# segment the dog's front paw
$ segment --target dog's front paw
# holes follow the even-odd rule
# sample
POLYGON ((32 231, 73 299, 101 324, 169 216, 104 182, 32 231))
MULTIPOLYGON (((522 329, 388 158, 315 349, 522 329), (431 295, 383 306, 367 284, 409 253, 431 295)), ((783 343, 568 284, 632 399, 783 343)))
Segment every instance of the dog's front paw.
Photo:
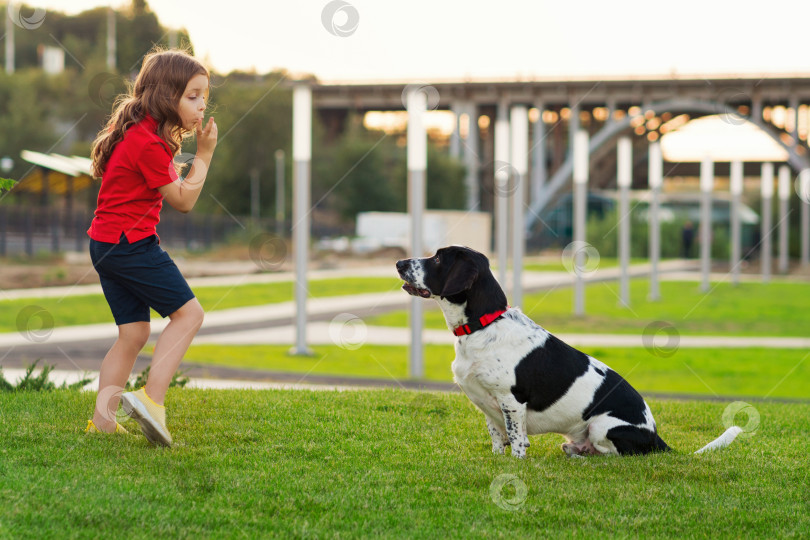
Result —
POLYGON ((529 441, 523 441, 511 444, 512 450, 512 456, 516 458, 522 459, 526 457, 526 452, 529 445, 529 441))
POLYGON ((503 455, 505 452, 505 446, 502 442, 498 441, 493 441, 492 446, 492 450, 493 454, 499 455, 503 455))
POLYGON ((526 450, 524 449, 520 449, 513 447, 511 456, 518 459, 525 459, 526 455, 526 450))

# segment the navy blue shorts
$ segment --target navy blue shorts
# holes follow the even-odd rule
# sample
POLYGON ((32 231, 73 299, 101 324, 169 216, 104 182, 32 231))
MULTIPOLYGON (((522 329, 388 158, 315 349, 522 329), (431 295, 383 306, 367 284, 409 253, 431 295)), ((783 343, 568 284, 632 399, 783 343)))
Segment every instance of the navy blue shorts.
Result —
POLYGON ((157 237, 154 235, 131 244, 122 236, 121 243, 115 244, 90 240, 90 254, 93 265, 98 273, 103 291, 117 325, 150 320, 150 307, 163 317, 175 312, 195 296, 177 267, 170 257, 159 245, 157 237))

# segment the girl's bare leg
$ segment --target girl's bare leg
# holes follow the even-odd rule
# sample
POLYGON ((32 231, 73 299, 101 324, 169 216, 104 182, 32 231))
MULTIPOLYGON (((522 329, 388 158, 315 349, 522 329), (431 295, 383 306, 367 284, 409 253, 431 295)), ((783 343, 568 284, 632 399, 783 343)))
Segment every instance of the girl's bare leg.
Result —
POLYGON ((169 316, 170 321, 159 337, 156 345, 146 386, 146 393, 155 402, 160 405, 164 404, 165 395, 170 383, 195 335, 200 328, 204 318, 204 311, 198 300, 193 298, 169 316))
POLYGON ((135 322, 118 326, 119 336, 103 360, 99 376, 99 389, 93 418, 93 422, 99 431, 110 432, 116 430, 116 413, 124 387, 130 375, 138 354, 147 342, 150 334, 150 322, 135 322))

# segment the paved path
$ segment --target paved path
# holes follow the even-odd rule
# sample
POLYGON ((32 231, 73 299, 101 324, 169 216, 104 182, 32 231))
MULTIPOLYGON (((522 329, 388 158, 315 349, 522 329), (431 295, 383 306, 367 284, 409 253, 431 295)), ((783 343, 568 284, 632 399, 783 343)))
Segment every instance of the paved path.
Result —
MULTIPOLYGON (((372 390, 386 387, 415 391, 449 392, 456 393, 461 391, 455 383, 412 381, 399 381, 392 379, 366 379, 347 377, 321 376, 304 376, 288 373, 274 373, 273 380, 192 378, 185 388, 214 389, 273 390, 352 391, 372 390)), ((690 401, 713 401, 726 403, 735 401, 756 402, 809 403, 808 399, 748 396, 733 396, 643 392, 644 398, 690 401)), ((97 372, 79 372, 75 370, 53 370, 49 378, 58 386, 64 382, 70 384, 85 378, 94 379, 84 387, 84 391, 97 391, 97 372)), ((3 373, 7 380, 15 382, 25 374, 23 369, 4 369, 3 373)))
MULTIPOLYGON (((227 275, 191 278, 187 280, 191 287, 236 286, 261 283, 275 283, 295 280, 294 272, 256 273, 227 275)), ((8 300, 26 298, 59 298, 103 293, 100 284, 81 285, 4 290, 0 289, 0 300, 8 300)), ((367 267, 326 270, 314 270, 309 273, 310 280, 350 277, 386 277, 397 278, 396 272, 393 265, 389 267, 367 267)))
MULTIPOLYGON (((367 326, 362 322, 364 317, 389 311, 407 308, 411 299, 396 287, 386 292, 308 300, 308 342, 314 345, 331 344, 354 346, 360 344, 407 345, 410 341, 409 329, 367 326)), ((17 332, 0 334, 0 365, 9 366, 3 371, 12 380, 12 369, 25 367, 38 357, 72 374, 97 370, 104 355, 117 336, 117 329, 111 323, 56 328, 29 334, 17 332)), ((295 303, 285 303, 213 311, 206 313, 205 324, 193 343, 240 344, 292 344, 295 340, 294 329, 295 303)), ((191 365, 189 375, 199 387, 233 386, 242 387, 288 387, 324 385, 328 388, 395 385, 451 391, 455 387, 448 383, 399 382, 386 380, 336 378, 265 372, 235 368, 191 365)), ((677 347, 725 347, 810 348, 810 338, 679 336, 676 343, 677 347)), ((560 338, 576 347, 640 347, 653 345, 668 347, 671 343, 646 343, 640 335, 600 334, 562 334, 560 338)), ((294 274, 280 273, 197 278, 190 280, 192 287, 213 286, 236 286, 251 283, 268 283, 294 280, 294 274)), ((44 297, 61 298, 66 296, 101 293, 97 284, 69 287, 0 291, 0 299, 44 297)), ((522 281, 526 292, 571 285, 572 276, 566 272, 526 272, 522 281)), ((310 280, 352 276, 369 276, 396 277, 393 267, 371 267, 355 269, 313 271, 308 275, 310 280)), ((695 280, 701 278, 695 271, 697 261, 666 261, 661 265, 662 279, 695 280)), ((423 330, 424 343, 451 345, 455 337, 447 330, 423 330)), ((599 269, 586 277, 589 282, 616 280, 619 268, 599 269)), ((162 331, 168 320, 156 319, 152 321, 153 340, 162 331)), ((633 277, 648 275, 649 265, 643 264, 630 267, 633 277)), ((138 373, 147 366, 150 358, 141 356, 133 370, 138 373)), ((713 277, 715 281, 728 280, 727 276, 720 274, 713 277)))
MULTIPOLYGON (((398 288, 386 292, 308 299, 307 309, 311 322, 307 330, 308 341, 315 345, 321 344, 360 343, 405 345, 410 342, 409 329, 403 328, 367 327, 361 319, 369 314, 407 308, 411 299, 398 288)), ((294 319, 296 307, 294 301, 275 304, 209 311, 195 343, 238 344, 290 344, 295 342, 295 329, 291 324, 294 319)), ((54 328, 29 334, 17 332, 0 334, 0 355, 9 348, 67 344, 101 340, 115 340, 118 328, 108 323, 54 328)), ((679 336, 679 347, 733 347, 810 348, 810 338, 691 336, 679 336)), ((640 335, 624 334, 564 334, 558 336, 573 346, 596 346, 637 347, 645 345, 640 335)), ((293 277, 288 273, 277 273, 192 279, 192 286, 233 285, 289 281, 293 277)), ((527 272, 524 278, 524 288, 529 291, 569 285, 572 278, 567 272, 527 272)), ((335 270, 312 272, 310 279, 366 275, 382 276, 393 273, 387 268, 374 267, 363 269, 335 270)), ((423 342, 433 344, 452 344, 454 339, 448 330, 427 330, 423 332, 423 342)), ((662 265, 662 271, 676 275, 680 279, 692 275, 684 272, 681 268, 694 266, 695 261, 669 261, 662 265)), ((45 289, 51 297, 84 294, 90 294, 95 286, 45 289)), ((587 278, 592 282, 616 279, 618 267, 596 271, 587 278)), ((166 327, 168 319, 152 319, 153 340, 166 327)), ((645 275, 649 265, 635 265, 632 269, 633 275, 645 275)), ((36 290, 5 291, 6 295, 21 298, 24 292, 36 290)))
MULTIPOLYGON (((191 378, 185 388, 216 389, 252 389, 256 390, 279 389, 312 390, 332 390, 339 391, 363 389, 365 386, 354 386, 283 381, 267 381, 228 379, 191 378)), ((84 386, 82 390, 94 391, 98 389, 98 371, 54 370, 49 373, 49 379, 57 386, 74 384, 84 379, 90 378, 91 382, 84 386)), ((7 380, 15 384, 25 375, 26 370, 17 368, 4 368, 1 373, 7 380)), ((35 370, 34 375, 40 372, 35 370)))
MULTIPOLYGON (((667 346, 666 342, 671 340, 681 348, 708 348, 712 347, 733 348, 810 348, 810 338, 776 337, 694 336, 680 336, 671 338, 667 335, 656 337, 654 342, 637 334, 554 334, 567 343, 576 347, 622 347, 667 346)), ((366 326, 359 317, 352 319, 338 318, 332 322, 313 322, 308 325, 307 332, 308 342, 313 345, 345 345, 350 346, 367 344, 384 345, 408 345, 410 341, 410 329, 406 327, 400 328, 372 326, 366 326)), ((271 328, 246 330, 201 336, 194 339, 194 344, 251 345, 279 345, 295 343, 295 330, 291 325, 271 328)), ((448 330, 424 329, 422 335, 424 344, 441 344, 452 346, 456 337, 448 330)))

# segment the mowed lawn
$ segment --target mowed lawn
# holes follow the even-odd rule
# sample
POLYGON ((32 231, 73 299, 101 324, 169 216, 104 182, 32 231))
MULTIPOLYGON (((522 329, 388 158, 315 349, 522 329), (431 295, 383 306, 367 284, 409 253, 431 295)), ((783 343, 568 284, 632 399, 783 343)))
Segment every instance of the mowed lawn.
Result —
POLYGON ((533 436, 526 460, 492 455, 483 417, 463 395, 422 393, 393 390, 346 392, 278 391, 213 391, 174 389, 168 394, 169 422, 176 443, 172 449, 151 448, 142 436, 83 435, 82 431, 96 396, 92 392, 0 393, 0 538, 212 538, 303 537, 464 538, 675 537, 748 538, 805 537, 810 529, 810 434, 807 421, 810 405, 758 403, 753 405, 761 423, 727 449, 701 456, 690 453, 722 433, 725 403, 650 401, 661 434, 675 452, 645 456, 568 459, 560 450, 561 436, 533 436))
MULTIPOLYGON (((631 281, 629 309, 620 305, 619 286, 616 282, 591 283, 586 287, 585 304, 586 315, 580 318, 573 315, 573 289, 567 286, 524 295, 521 309, 539 324, 553 333, 618 333, 643 334, 650 324, 659 321, 666 323, 681 335, 797 336, 810 338, 810 283, 773 282, 768 284, 754 283, 743 283, 736 287, 729 283, 714 283, 708 292, 701 292, 698 282, 675 282, 665 281, 660 283, 661 300, 653 302, 648 300, 649 281, 640 279, 631 281)), ((407 311, 397 311, 364 320, 369 325, 408 326, 407 311)), ((431 304, 425 314, 425 327, 446 329, 446 324, 440 310, 431 304)))
MULTIPOLYGON (((582 348, 585 352, 603 361, 625 378, 641 393, 682 394, 700 396, 738 396, 801 399, 810 399, 810 351, 803 349, 767 349, 763 348, 733 349, 718 348, 700 349, 681 348, 664 357, 644 348, 606 348, 582 348)), ((383 379, 393 382, 409 379, 408 361, 409 349, 403 346, 365 345, 356 349, 348 349, 337 346, 313 346, 314 356, 291 356, 287 345, 192 345, 185 357, 182 369, 191 365, 236 367, 260 370, 293 373, 304 375, 325 375, 383 379)), ((451 364, 455 354, 452 345, 425 345, 425 380, 445 382, 452 382, 451 364)))

